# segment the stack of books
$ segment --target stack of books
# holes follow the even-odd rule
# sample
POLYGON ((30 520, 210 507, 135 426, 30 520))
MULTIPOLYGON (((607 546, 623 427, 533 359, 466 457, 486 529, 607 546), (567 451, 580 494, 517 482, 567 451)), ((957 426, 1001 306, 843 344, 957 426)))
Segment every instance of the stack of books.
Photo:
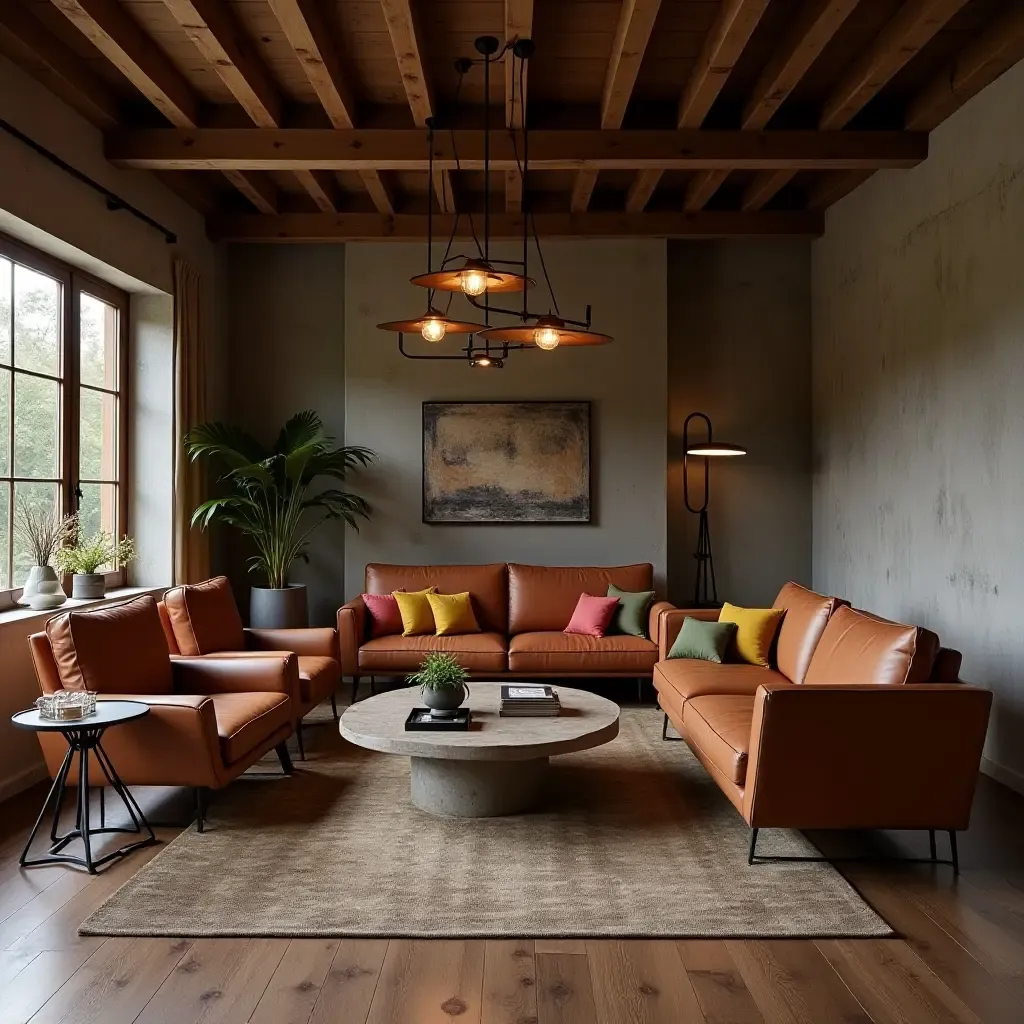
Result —
POLYGON ((501 702, 500 715, 504 717, 516 716, 531 717, 557 716, 561 709, 558 693, 551 687, 544 685, 503 685, 501 687, 501 702))

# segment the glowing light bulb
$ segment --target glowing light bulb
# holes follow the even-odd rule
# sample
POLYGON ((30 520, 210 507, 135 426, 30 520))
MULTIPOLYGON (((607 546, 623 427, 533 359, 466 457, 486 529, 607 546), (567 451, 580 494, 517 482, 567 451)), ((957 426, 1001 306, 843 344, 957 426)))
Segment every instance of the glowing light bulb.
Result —
POLYGON ((439 317, 431 316, 425 320, 421 328, 421 336, 427 341, 433 343, 440 342, 445 336, 447 328, 443 320, 439 317))
POLYGON ((460 287, 465 294, 473 296, 478 296, 486 290, 488 281, 486 273, 477 269, 464 270, 460 275, 460 287))
POLYGON ((543 350, 550 351, 558 347, 560 343, 560 332, 553 327, 547 326, 536 328, 534 335, 534 341, 537 346, 543 350))
POLYGON ((474 365, 482 367, 489 367, 492 361, 489 357, 485 356, 477 356, 474 362, 474 365))

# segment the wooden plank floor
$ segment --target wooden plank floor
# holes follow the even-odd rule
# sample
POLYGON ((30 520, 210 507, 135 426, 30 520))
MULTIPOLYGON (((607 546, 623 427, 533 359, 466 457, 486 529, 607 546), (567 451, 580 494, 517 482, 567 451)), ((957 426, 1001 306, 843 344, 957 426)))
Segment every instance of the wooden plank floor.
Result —
MULTIPOLYGON (((494 941, 314 939, 147 939, 78 937, 77 924, 160 848, 139 851, 95 878, 63 867, 20 870, 16 857, 44 793, 39 786, 0 807, 0 1023, 5 1024, 246 1024, 423 1024, 458 1021, 468 1024, 788 1024, 957 1022, 1019 1024, 1024 1020, 1024 798, 982 777, 971 830, 961 838, 962 875, 955 881, 948 867, 877 865, 843 868, 852 883, 900 935, 889 940, 562 941, 523 939, 494 941)), ((887 833, 817 837, 833 851, 848 853, 922 852, 923 836, 887 833)), ((187 813, 180 795, 141 791, 144 804, 154 818, 187 813)), ((313 727, 306 734, 311 757, 328 756, 337 739, 332 729, 313 727)), ((177 830, 162 828, 160 838, 171 839, 177 830)))

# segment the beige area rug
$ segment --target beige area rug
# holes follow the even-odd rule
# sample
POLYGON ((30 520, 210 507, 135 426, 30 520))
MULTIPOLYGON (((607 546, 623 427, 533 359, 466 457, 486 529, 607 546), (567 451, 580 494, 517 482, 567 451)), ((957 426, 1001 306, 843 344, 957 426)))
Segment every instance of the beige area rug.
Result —
MULTIPOLYGON (((520 816, 471 820, 434 817, 410 805, 408 759, 351 747, 329 727, 320 728, 319 750, 290 777, 241 778, 213 801, 208 832, 185 831, 119 889, 80 928, 81 934, 146 936, 609 937, 880 937, 893 933, 831 865, 820 863, 746 865, 749 830, 683 743, 661 741, 661 713, 652 709, 623 709, 619 737, 605 747, 552 759, 551 788, 544 810, 520 816)), ((814 854, 813 846, 797 832, 762 831, 759 853, 814 854)))

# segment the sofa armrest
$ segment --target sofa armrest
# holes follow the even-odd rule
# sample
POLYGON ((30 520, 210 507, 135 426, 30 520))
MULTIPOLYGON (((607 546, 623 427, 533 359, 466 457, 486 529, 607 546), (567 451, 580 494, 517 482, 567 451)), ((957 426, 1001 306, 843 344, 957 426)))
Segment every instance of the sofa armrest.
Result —
POLYGON ((338 633, 332 626, 321 628, 292 628, 288 629, 246 628, 244 631, 247 651, 289 651, 301 656, 317 656, 328 657, 338 660, 338 633))
POLYGON ((690 617, 708 621, 717 621, 720 613, 719 608, 698 608, 694 609, 670 607, 661 613, 658 641, 659 649, 659 660, 666 660, 670 649, 677 636, 685 618, 690 617))
POLYGON ((358 652, 366 635, 366 607, 360 596, 340 607, 337 612, 337 625, 341 670, 343 676, 359 676, 358 652))
POLYGON ((799 685, 772 683, 759 686, 755 700, 743 804, 744 817, 753 827, 963 829, 967 828, 992 701, 991 691, 962 684, 870 685, 799 685))
POLYGON ((269 652, 260 651, 247 655, 231 652, 222 657, 216 654, 195 657, 171 656, 173 688, 182 694, 207 694, 249 692, 281 692, 297 701, 299 693, 298 660, 295 654, 287 651, 269 652))
POLYGON ((662 613, 673 610, 675 606, 667 601, 655 601, 650 607, 648 615, 648 636, 655 644, 659 643, 662 613))

